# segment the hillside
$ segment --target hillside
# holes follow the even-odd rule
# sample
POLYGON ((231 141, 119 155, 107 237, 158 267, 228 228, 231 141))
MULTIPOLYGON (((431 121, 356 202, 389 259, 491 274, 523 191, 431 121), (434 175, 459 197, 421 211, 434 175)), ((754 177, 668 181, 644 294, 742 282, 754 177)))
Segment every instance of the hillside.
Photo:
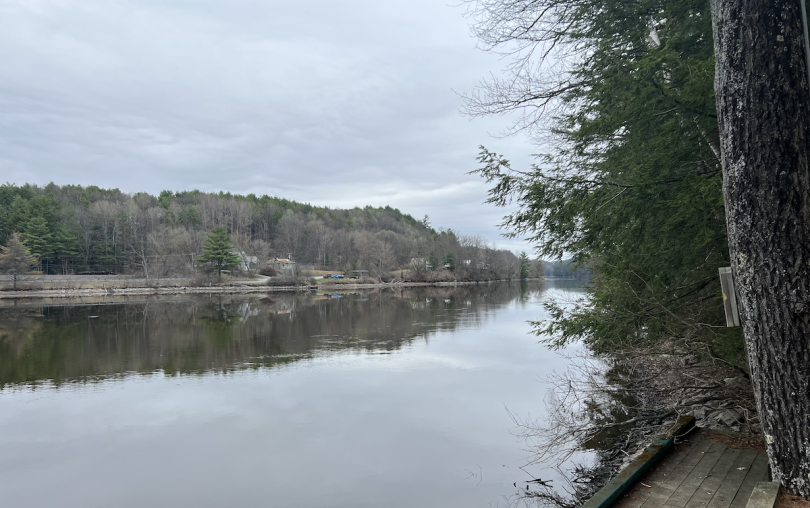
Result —
POLYGON ((187 276, 194 271, 194 258, 200 255, 202 242, 213 228, 221 226, 227 229, 237 250, 263 261, 275 257, 294 259, 298 263, 331 270, 364 269, 374 274, 408 267, 414 258, 439 269, 446 267, 464 278, 510 278, 518 275, 519 263, 513 252, 490 249, 482 238, 461 235, 451 230, 431 228, 426 218, 421 221, 392 207, 340 209, 314 206, 277 197, 203 192, 197 190, 176 192, 163 191, 157 197, 143 192, 129 194, 116 189, 103 189, 95 186, 57 185, 52 183, 45 186, 7 184, 0 186, 0 240, 4 242, 12 232, 19 232, 29 248, 40 260, 40 269, 46 273, 102 272, 146 275, 150 277, 187 276))

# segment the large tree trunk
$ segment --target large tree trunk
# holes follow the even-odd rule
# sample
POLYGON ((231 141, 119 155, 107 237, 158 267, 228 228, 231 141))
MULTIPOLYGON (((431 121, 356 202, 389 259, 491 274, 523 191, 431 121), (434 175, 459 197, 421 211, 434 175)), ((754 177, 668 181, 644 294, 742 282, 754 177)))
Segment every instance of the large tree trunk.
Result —
POLYGON ((716 88, 729 244, 755 393, 775 479, 792 491, 810 499, 810 272, 810 172, 807 165, 810 139, 810 93, 808 89, 800 5, 799 0, 712 0, 716 62, 716 88))

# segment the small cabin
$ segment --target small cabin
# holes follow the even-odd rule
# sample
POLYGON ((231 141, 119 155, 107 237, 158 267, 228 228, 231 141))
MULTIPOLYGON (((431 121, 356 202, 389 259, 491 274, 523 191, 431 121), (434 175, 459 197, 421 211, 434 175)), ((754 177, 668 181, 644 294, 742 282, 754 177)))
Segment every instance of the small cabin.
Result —
POLYGON ((296 263, 290 259, 280 258, 274 258, 266 263, 271 266, 279 273, 294 273, 296 263))

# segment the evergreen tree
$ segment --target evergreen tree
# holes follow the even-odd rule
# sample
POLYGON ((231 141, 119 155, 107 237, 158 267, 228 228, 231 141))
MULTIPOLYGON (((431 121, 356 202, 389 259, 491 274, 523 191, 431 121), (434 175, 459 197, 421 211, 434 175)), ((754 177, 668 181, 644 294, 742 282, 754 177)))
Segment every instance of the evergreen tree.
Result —
POLYGON ((158 201, 161 207, 165 209, 169 209, 170 204, 174 201, 175 195, 172 191, 164 190, 160 192, 158 197, 158 201))
POLYGON ((436 253, 432 251, 431 251, 428 256, 428 263, 431 267, 432 270, 435 270, 439 268, 438 263, 439 265, 439 259, 436 253))
POLYGON ((529 269, 530 261, 526 252, 521 252, 519 256, 520 268, 519 275, 521 279, 527 279, 529 276, 529 269))
POLYGON ((30 203, 30 196, 24 196, 24 189, 20 187, 9 206, 6 216, 6 221, 4 233, 8 235, 23 229, 25 224, 30 220, 31 216, 30 203))
POLYGON ((203 253, 198 259, 201 261, 211 263, 211 270, 216 271, 220 280, 222 270, 227 270, 237 265, 240 261, 240 257, 233 252, 233 248, 230 237, 224 227, 216 227, 209 234, 203 244, 203 253))
POLYGON ((44 259, 50 259, 54 252, 52 235, 48 228, 46 221, 43 217, 34 217, 26 223, 23 231, 20 236, 32 254, 38 258, 40 262, 44 259))
POLYGON ((37 259, 33 256, 20 238, 19 234, 15 232, 10 236, 6 246, 0 246, 0 271, 12 275, 13 281, 13 288, 16 292, 18 278, 28 272, 32 266, 37 263, 37 259))
POLYGON ((195 226, 199 224, 200 220, 199 214, 197 208, 192 206, 186 206, 182 211, 179 218, 181 224, 188 226, 195 226))
POLYGON ((623 2, 616 0, 517 0, 473 0, 479 38, 493 49, 514 43, 525 51, 510 69, 515 74, 512 80, 493 82, 468 98, 467 111, 475 116, 522 110, 517 128, 556 136, 556 152, 544 156, 528 170, 517 170, 503 157, 482 148, 478 173, 493 184, 489 201, 500 206, 515 198, 520 209, 506 217, 503 225, 515 236, 530 236, 542 256, 559 259, 570 252, 578 266, 593 269, 589 303, 568 309, 552 308, 551 318, 540 331, 549 333, 557 345, 582 338, 598 351, 621 345, 655 346, 673 337, 689 337, 705 341, 716 355, 737 363, 743 363, 741 333, 711 328, 724 324, 716 269, 729 264, 718 148, 719 144, 714 98, 714 58, 709 0, 623 2), (552 62, 533 60, 531 54, 553 56, 556 50, 568 52, 554 74, 541 72, 552 62), (556 114, 543 116, 551 108, 556 114))
POLYGON ((454 271, 456 268, 456 262, 455 255, 452 253, 447 253, 445 257, 445 265, 449 270, 454 271))
POLYGON ((78 251, 78 239, 75 233, 71 231, 65 223, 57 223, 53 237, 54 255, 63 265, 64 270, 70 258, 77 255, 78 251))

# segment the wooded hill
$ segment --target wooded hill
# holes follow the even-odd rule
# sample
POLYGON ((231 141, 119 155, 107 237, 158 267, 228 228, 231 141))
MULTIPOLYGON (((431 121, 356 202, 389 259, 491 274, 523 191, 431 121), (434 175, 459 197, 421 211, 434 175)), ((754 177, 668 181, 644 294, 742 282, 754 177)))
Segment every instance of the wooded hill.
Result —
MULTIPOLYGON (((12 232, 18 232, 29 249, 38 258, 44 273, 73 273, 102 272, 146 275, 150 277, 187 276, 191 274, 207 234, 216 227, 224 227, 230 235, 235 249, 259 260, 260 265, 271 257, 291 258, 297 262, 333 270, 363 269, 375 274, 410 267, 415 258, 437 270, 448 269, 456 277, 477 279, 510 278, 519 275, 520 262, 512 252, 489 248, 481 237, 459 235, 451 230, 436 230, 429 225, 427 215, 422 221, 391 207, 340 209, 314 206, 277 197, 194 191, 163 191, 157 196, 141 192, 133 194, 94 186, 58 185, 52 183, 45 186, 7 184, 0 186, 0 238, 5 243, 12 232)), ((430 273, 422 273, 420 277, 431 278, 430 273)))

